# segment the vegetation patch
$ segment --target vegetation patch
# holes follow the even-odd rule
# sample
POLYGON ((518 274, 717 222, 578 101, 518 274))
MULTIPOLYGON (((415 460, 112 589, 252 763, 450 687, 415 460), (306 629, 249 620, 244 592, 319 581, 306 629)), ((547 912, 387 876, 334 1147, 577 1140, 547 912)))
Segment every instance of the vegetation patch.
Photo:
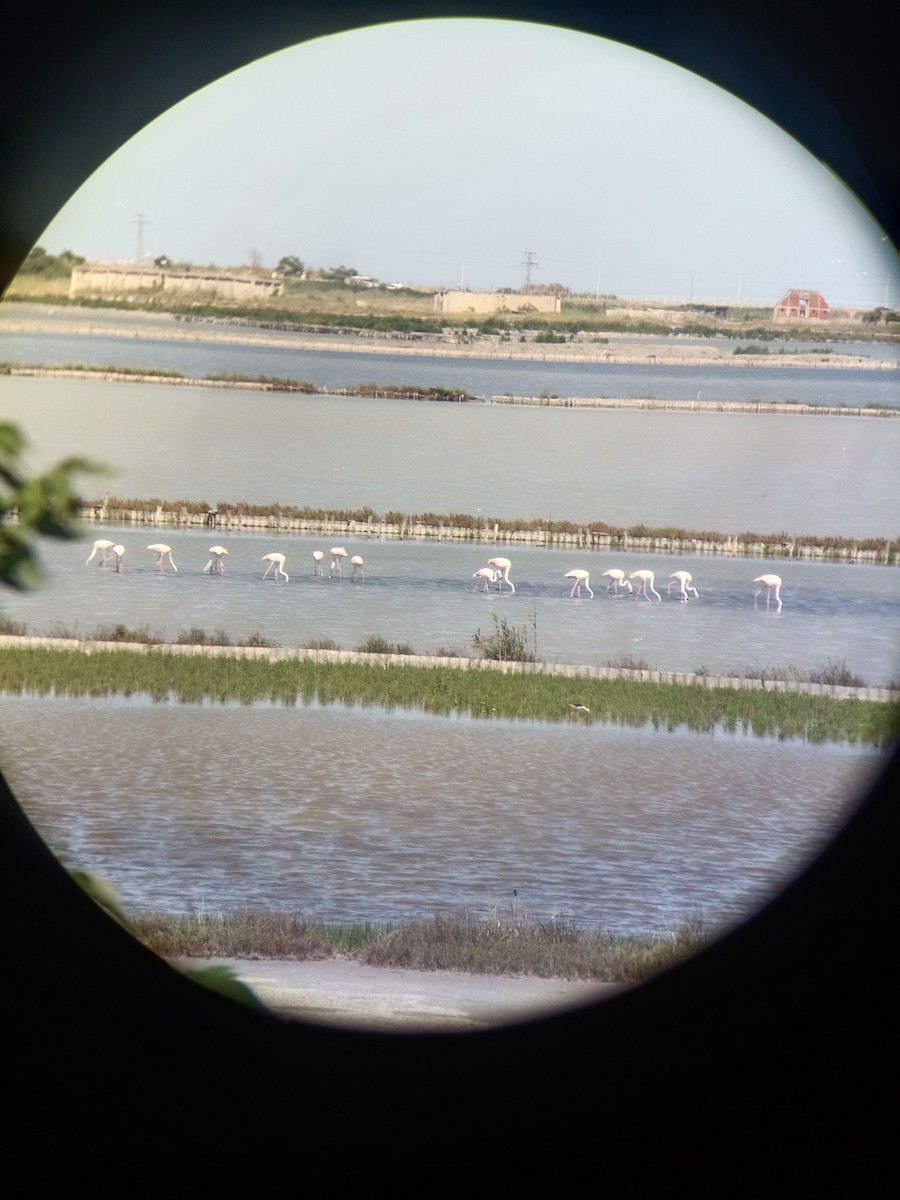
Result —
POLYGON ((706 733, 717 729, 819 743, 848 742, 886 748, 896 740, 900 715, 898 703, 848 699, 789 691, 644 682, 637 679, 556 676, 527 670, 512 672, 411 664, 363 663, 172 654, 160 646, 147 654, 98 649, 90 653, 39 647, 4 647, 0 649, 0 689, 7 694, 105 696, 140 693, 162 702, 201 703, 205 701, 251 703, 262 701, 291 705, 310 702, 415 709, 438 715, 467 714, 477 718, 501 718, 559 722, 573 719, 573 708, 584 725, 602 722, 671 731, 682 727, 706 733))
POLYGON ((499 618, 494 614, 494 632, 489 634, 482 634, 479 629, 472 639, 472 645, 478 655, 483 658, 496 661, 535 662, 537 645, 536 626, 536 616, 530 624, 519 627, 510 625, 506 618, 499 618))
POLYGON ((611 524, 599 519, 583 522, 547 517, 499 517, 461 513, 403 513, 395 509, 380 513, 370 506, 349 510, 335 510, 306 505, 301 506, 279 503, 251 504, 220 500, 211 505, 207 500, 169 500, 108 496, 80 501, 83 515, 89 518, 98 512, 157 514, 177 520, 185 515, 204 517, 214 508, 222 519, 267 518, 313 523, 353 523, 388 525, 403 529, 457 529, 502 540, 524 534, 581 538, 593 545, 608 545, 627 550, 630 539, 666 543, 667 550, 677 543, 684 552, 695 545, 727 547, 730 553, 739 553, 742 547, 763 548, 768 557, 791 557, 806 552, 827 557, 852 559, 861 554, 879 557, 878 561, 893 563, 900 557, 900 542, 896 539, 819 534, 798 534, 782 531, 729 533, 672 526, 656 527, 640 523, 626 527, 611 524))
POLYGON ((811 670, 802 669, 790 664, 784 667, 763 667, 758 664, 752 667, 746 667, 734 673, 745 678, 761 679, 763 682, 812 683, 858 688, 868 687, 866 680, 848 668, 845 660, 826 659, 818 666, 811 670))
POLYGON ((359 653, 393 655, 415 655, 415 651, 409 643, 392 643, 380 635, 370 634, 354 649, 359 653))
POLYGON ((557 918, 532 922, 511 916, 482 919, 467 913, 440 914, 421 922, 327 924, 284 912, 245 910, 229 915, 152 913, 135 916, 128 923, 133 934, 152 951, 168 959, 224 958, 301 960, 348 959, 372 966, 503 975, 522 975, 635 985, 684 960, 708 944, 714 933, 699 921, 691 922, 664 936, 627 936, 604 930, 584 930, 574 922, 557 918))

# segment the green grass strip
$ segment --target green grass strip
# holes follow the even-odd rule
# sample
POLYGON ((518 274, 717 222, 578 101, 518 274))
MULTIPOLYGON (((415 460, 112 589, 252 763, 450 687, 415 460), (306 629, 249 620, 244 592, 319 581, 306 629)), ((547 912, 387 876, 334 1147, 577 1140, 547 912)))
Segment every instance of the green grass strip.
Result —
POLYGON ((288 705, 310 702, 417 709, 439 715, 462 713, 478 718, 506 718, 548 721, 610 722, 639 727, 651 722, 660 729, 710 731, 720 725, 727 730, 781 738, 800 738, 812 743, 849 742, 885 748, 896 739, 900 718, 900 704, 768 690, 713 688, 612 679, 572 678, 548 675, 405 665, 371 664, 172 655, 162 652, 97 651, 92 653, 30 647, 0 649, 0 690, 6 693, 95 697, 144 694, 159 702, 174 700, 182 703, 267 701, 288 705), (573 711, 572 704, 584 706, 589 712, 573 711))

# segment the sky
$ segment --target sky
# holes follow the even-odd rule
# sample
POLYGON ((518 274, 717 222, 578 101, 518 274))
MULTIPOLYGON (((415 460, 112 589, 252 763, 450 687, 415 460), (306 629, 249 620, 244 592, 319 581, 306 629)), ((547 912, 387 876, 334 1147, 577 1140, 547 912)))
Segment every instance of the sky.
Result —
POLYGON ((37 240, 50 254, 70 250, 93 261, 134 261, 139 254, 230 267, 295 255, 311 268, 346 266, 385 283, 482 290, 560 283, 574 292, 636 298, 773 304, 789 288, 818 290, 832 306, 900 306, 900 276, 895 250, 845 186, 786 133, 734 96, 665 60, 605 39, 547 26, 477 18, 387 24, 313 40, 258 60, 186 98, 129 140, 86 181, 37 240))

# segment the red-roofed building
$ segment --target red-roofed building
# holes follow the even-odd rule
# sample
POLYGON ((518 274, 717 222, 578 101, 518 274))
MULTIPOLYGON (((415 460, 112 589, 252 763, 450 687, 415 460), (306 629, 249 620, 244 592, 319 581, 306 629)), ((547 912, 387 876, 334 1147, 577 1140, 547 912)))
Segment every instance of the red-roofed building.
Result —
POLYGON ((814 319, 825 320, 829 319, 829 305, 819 292, 798 290, 791 290, 782 298, 774 308, 773 319, 778 320, 814 319))

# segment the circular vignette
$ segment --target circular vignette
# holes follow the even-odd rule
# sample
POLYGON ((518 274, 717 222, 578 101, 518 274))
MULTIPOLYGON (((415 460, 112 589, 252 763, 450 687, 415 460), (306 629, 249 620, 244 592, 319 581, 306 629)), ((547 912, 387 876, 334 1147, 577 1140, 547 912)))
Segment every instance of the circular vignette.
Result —
MULTIPOLYGON (((42 1138, 96 1138, 98 1120, 109 1135, 146 1119, 145 1133, 188 1123, 196 1131, 223 1127, 223 1114, 250 1110, 274 1132, 289 1120, 329 1151, 346 1143, 348 1129, 357 1151, 389 1146, 398 1127, 409 1137, 438 1134, 472 1167, 454 1135, 483 1116, 493 1134, 542 1139, 551 1150, 564 1132, 569 1170, 602 1139, 623 1155, 637 1148, 643 1168, 714 1178, 724 1165, 768 1168, 784 1152, 796 1171, 852 1172, 857 1184, 879 1168, 879 1065, 889 1024, 882 960, 887 942, 889 850, 896 821, 887 811, 899 769, 896 752, 862 808, 817 862, 758 917, 689 964, 618 1000, 528 1025, 466 1038, 335 1033, 262 1018, 194 988, 106 919, 67 877, 4 790, 4 880, 10 925, 12 1093, 18 1096, 22 1132, 38 1128, 42 1138), (299 1082, 306 1101, 300 1121, 274 1082, 290 1073, 299 1082)), ((8 44, 39 46, 7 70, 2 120, 15 134, 3 147, 6 188, 0 210, 0 283, 6 284, 43 227, 93 169, 127 138, 170 105, 231 69, 297 41, 377 21, 467 14, 453 3, 423 12, 421 5, 337 6, 327 12, 268 0, 256 4, 166 1, 110 23, 105 6, 90 2, 37 27, 40 5, 14 17, 8 44)), ((891 47, 876 21, 852 34, 862 48, 847 62, 828 5, 790 9, 762 2, 745 16, 712 2, 686 5, 673 22, 670 7, 650 1, 586 13, 581 5, 490 4, 478 15, 552 22, 625 42, 698 72, 763 111, 837 172, 896 241, 898 176, 886 106, 870 81, 889 77, 891 47)))

